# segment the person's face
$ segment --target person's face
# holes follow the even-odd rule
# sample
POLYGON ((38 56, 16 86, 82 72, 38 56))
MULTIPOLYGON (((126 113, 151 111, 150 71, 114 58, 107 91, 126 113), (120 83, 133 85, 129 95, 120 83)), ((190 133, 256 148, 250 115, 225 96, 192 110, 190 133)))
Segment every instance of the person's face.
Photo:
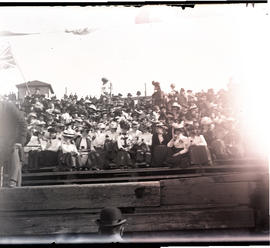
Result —
POLYGON ((56 133, 52 132, 54 133, 50 133, 50 137, 53 139, 56 138, 56 133))
POLYGON ((180 129, 176 129, 174 132, 175 136, 179 136, 181 134, 181 130, 180 129))
POLYGON ((178 112, 178 108, 176 107, 172 107, 172 111, 173 113, 177 113, 178 112))
POLYGON ((172 125, 173 121, 173 118, 169 117, 171 118, 168 118, 168 121, 169 125, 172 125))
POLYGON ((83 130, 82 135, 83 137, 87 137, 88 133, 87 130, 83 130))
POLYGON ((156 133, 159 134, 164 134, 164 132, 163 128, 159 127, 156 128, 156 133))
POLYGON ((181 109, 183 110, 181 111, 184 115, 188 113, 186 112, 188 112, 186 108, 183 108, 185 109, 181 109))

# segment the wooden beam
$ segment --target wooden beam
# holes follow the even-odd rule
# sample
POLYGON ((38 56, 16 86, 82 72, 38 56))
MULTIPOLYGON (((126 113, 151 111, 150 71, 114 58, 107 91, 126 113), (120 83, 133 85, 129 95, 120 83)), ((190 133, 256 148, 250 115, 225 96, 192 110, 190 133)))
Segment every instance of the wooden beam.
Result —
POLYGON ((160 181, 161 189, 161 205, 172 205, 176 204, 181 205, 206 204, 228 204, 232 203, 243 204, 250 204, 249 193, 249 182, 243 182, 221 183, 215 182, 214 177, 199 177, 197 178, 188 178, 178 179, 164 180, 160 181))
MULTIPOLYGON (((225 228, 249 228, 254 226, 253 210, 247 208, 235 208, 231 209, 205 210, 188 211, 167 212, 136 214, 124 214, 123 217, 127 219, 127 223, 125 227, 126 232, 159 231, 168 231, 190 229, 202 229, 225 228)), ((43 215, 38 214, 29 216, 25 215, 9 217, 0 216, 1 225, 0 226, 0 235, 26 235, 55 234, 78 233, 97 233, 97 227, 95 220, 99 218, 99 214, 85 213, 59 214, 52 211, 51 214, 43 215)))
POLYGON ((107 206, 127 207, 148 206, 160 206, 160 186, 159 182, 134 182, 132 183, 98 184, 90 185, 78 185, 56 186, 40 186, 16 188, 13 189, 5 188, 0 189, 0 211, 13 211, 32 210, 64 209, 101 208, 107 206))

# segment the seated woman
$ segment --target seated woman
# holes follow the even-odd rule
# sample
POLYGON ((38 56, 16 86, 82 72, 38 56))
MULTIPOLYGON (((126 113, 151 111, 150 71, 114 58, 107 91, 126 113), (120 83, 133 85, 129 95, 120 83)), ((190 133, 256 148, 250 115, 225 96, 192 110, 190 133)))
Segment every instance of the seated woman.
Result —
POLYGON ((73 141, 75 134, 75 133, 73 130, 69 129, 70 130, 65 130, 62 135, 63 139, 63 141, 61 142, 59 158, 59 164, 62 170, 72 171, 77 169, 78 168, 77 165, 80 164, 78 160, 79 160, 79 153, 73 141))
POLYGON ((173 136, 171 140, 169 141, 167 145, 169 149, 168 156, 167 160, 166 160, 165 164, 171 167, 180 167, 184 168, 190 165, 189 152, 188 154, 189 148, 189 139, 185 136, 183 135, 184 131, 184 125, 175 123, 173 126, 173 136))
POLYGON ((41 153, 44 149, 46 145, 46 141, 43 138, 43 136, 41 132, 37 130, 32 130, 32 134, 30 140, 24 148, 24 152, 28 154, 28 161, 27 165, 25 169, 28 170, 34 170, 39 169, 40 165, 40 155, 41 153))
POLYGON ((95 150, 95 149, 92 144, 92 142, 89 136, 88 137, 89 129, 84 127, 81 131, 81 136, 77 137, 75 140, 75 144, 77 149, 79 153, 79 160, 78 158, 79 164, 79 170, 91 170, 89 169, 96 170, 101 169, 102 165, 102 162, 99 155, 95 150))
POLYGON ((204 136, 199 134, 198 129, 197 129, 193 126, 189 126, 188 131, 189 138, 188 136, 188 138, 190 146, 189 148, 190 160, 191 164, 200 164, 198 165, 207 164, 212 165, 212 161, 210 153, 205 140, 204 136))
POLYGON ((158 167, 162 166, 166 159, 168 154, 168 150, 167 146, 169 139, 168 141, 168 137, 166 133, 167 128, 164 123, 159 122, 161 123, 156 124, 155 131, 153 134, 152 139, 152 148, 151 146, 152 161, 151 165, 154 167, 158 167))

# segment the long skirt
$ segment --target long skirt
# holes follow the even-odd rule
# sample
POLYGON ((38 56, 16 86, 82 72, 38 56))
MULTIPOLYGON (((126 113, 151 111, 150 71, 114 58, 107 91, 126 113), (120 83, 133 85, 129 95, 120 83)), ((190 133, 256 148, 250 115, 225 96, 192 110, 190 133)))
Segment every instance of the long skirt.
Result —
POLYGON ((168 154, 168 147, 165 145, 158 145, 154 147, 153 146, 152 155, 152 166, 155 167, 159 167, 163 166, 164 163, 167 158, 168 154))
POLYGON ((62 171, 63 170, 77 169, 78 161, 78 157, 71 155, 71 153, 64 153, 60 152, 59 155, 59 165, 62 171))
POLYGON ((208 146, 202 145, 193 145, 189 148, 191 164, 194 165, 211 165, 212 163, 211 156, 209 151, 207 147, 208 146))
POLYGON ((177 153, 184 149, 182 148, 174 148, 174 147, 170 149, 169 148, 168 157, 165 163, 171 167, 176 167, 185 168, 189 166, 190 165, 190 161, 189 154, 188 152, 184 154, 180 154, 176 156, 172 156, 176 153, 177 153))
POLYGON ((116 161, 117 167, 132 167, 133 165, 130 155, 128 151, 120 150, 119 150, 117 154, 117 158, 116 161))

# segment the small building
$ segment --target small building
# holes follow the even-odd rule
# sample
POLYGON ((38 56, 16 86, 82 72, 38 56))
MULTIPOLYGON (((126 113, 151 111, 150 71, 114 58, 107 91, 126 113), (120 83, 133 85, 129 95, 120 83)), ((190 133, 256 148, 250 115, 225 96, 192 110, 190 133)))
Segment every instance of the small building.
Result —
POLYGON ((54 94, 53 88, 52 88, 51 84, 43 82, 36 80, 32 81, 29 81, 29 82, 16 85, 16 86, 18 89, 18 99, 20 100, 24 100, 24 99, 27 94, 27 87, 29 90, 31 95, 36 94, 44 95, 48 97, 50 97, 51 94, 54 94))

